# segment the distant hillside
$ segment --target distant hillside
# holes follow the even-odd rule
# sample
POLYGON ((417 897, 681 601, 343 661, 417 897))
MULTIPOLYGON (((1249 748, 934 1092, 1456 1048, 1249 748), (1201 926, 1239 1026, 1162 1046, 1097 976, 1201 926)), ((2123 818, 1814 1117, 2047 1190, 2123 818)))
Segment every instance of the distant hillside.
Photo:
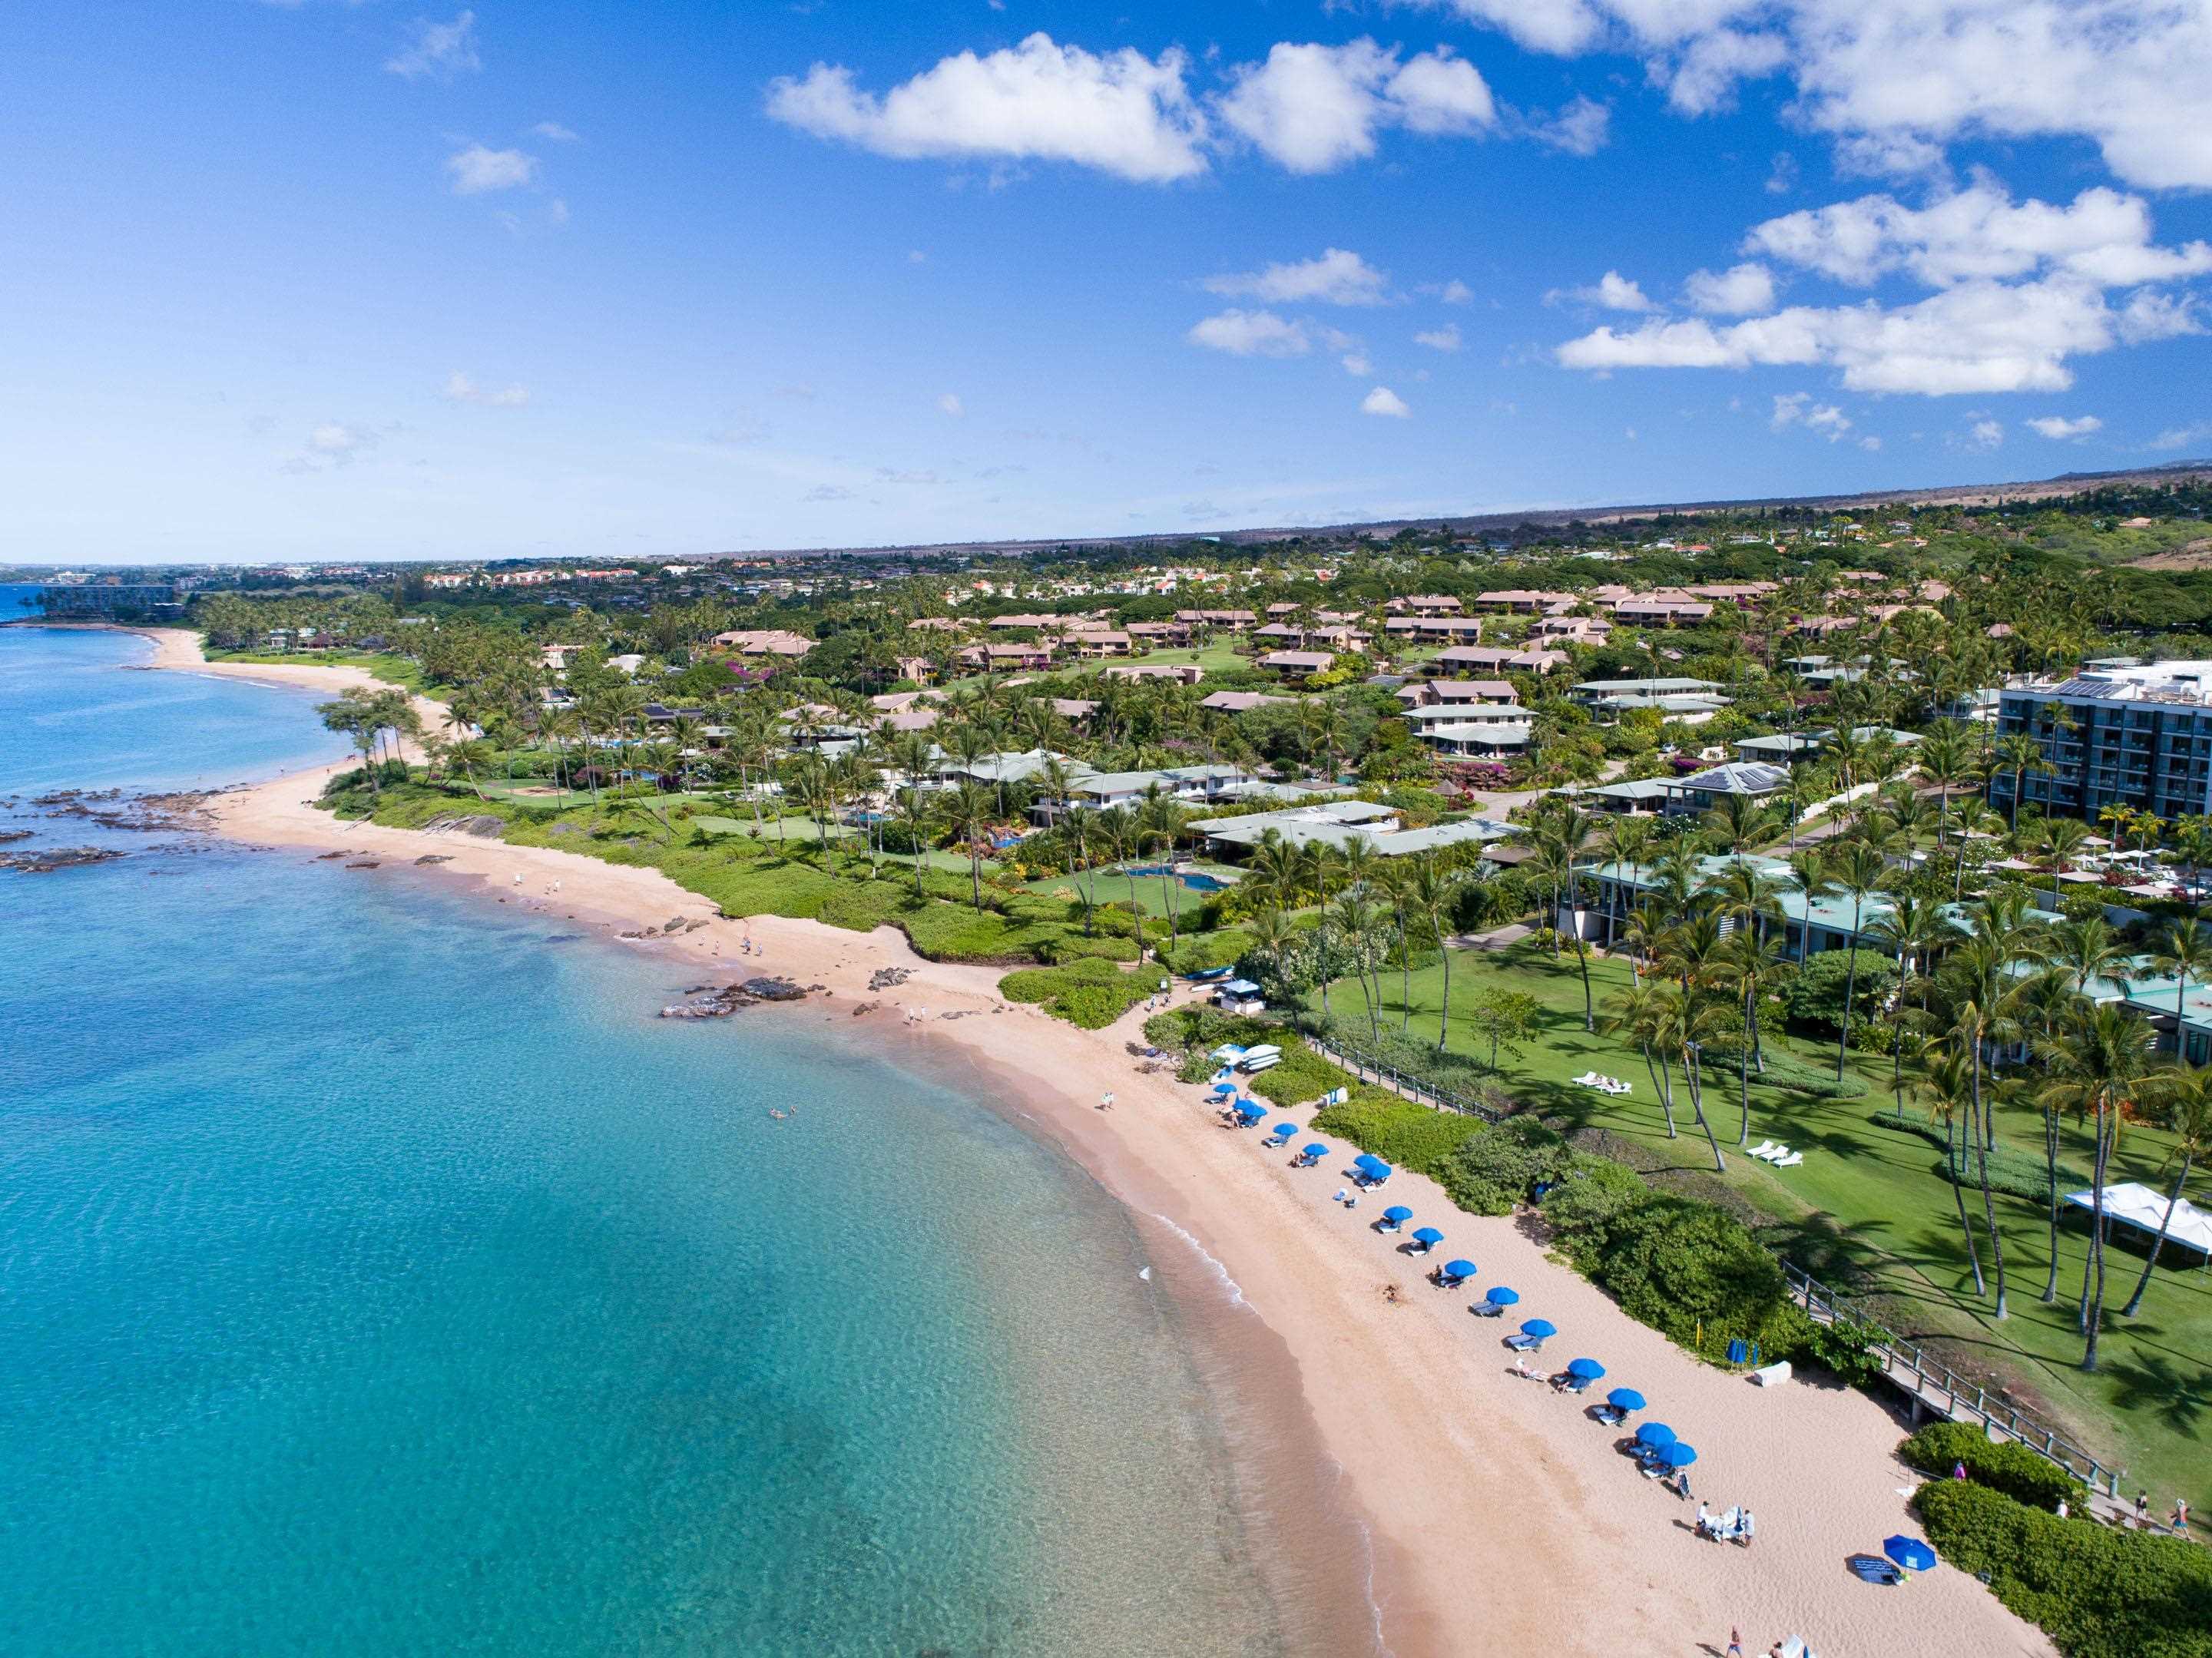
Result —
POLYGON ((1981 506, 2051 499, 2107 487, 2212 482, 2212 458, 2112 471, 2068 473, 2041 480, 1984 483, 1835 495, 1654 502, 1326 525, 1267 526, 1220 531, 904 544, 881 547, 791 549, 732 555, 738 556, 795 557, 834 553, 873 556, 959 553, 1016 555, 1065 547, 1181 544, 1200 539, 1235 545, 1259 544, 1298 537, 1362 535, 1386 537, 1405 528, 1447 528, 1454 532, 1481 535, 1530 525, 1548 527, 1572 524, 1610 524, 1668 516, 1768 512, 1832 513, 1914 506, 1981 506))

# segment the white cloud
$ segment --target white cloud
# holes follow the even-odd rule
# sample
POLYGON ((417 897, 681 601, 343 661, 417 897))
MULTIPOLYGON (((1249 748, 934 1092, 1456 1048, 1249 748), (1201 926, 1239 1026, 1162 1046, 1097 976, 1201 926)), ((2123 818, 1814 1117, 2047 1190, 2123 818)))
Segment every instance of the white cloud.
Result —
POLYGON ((1364 38, 1340 46, 1277 42, 1262 63, 1240 65, 1231 71, 1233 83, 1217 105, 1224 124, 1289 171, 1300 173, 1327 173, 1374 155, 1377 131, 1395 126, 1430 137, 1485 132, 1496 125, 1497 112, 1488 88, 1474 68, 1441 46, 1401 64, 1397 52, 1364 38))
POLYGON ((538 159, 515 149, 493 150, 477 143, 448 157, 445 164, 454 194, 472 195, 526 186, 535 180, 538 166, 538 159))
MULTIPOLYGON (((2127 313, 2113 311, 2091 285, 2057 279, 2016 284, 1987 282, 1964 282, 1911 305, 1887 309, 1874 302, 1833 308, 1795 307, 1722 328, 1701 320, 1653 320, 1624 335, 1605 326, 1559 348, 1558 359, 1566 367, 1596 370, 1643 367, 1711 367, 1833 365, 1840 369, 1843 385, 1856 391, 1938 394, 2066 391, 2072 384, 2069 357, 2103 352, 2124 342, 2127 313)), ((2171 327, 2194 327, 2187 317, 2166 317, 2171 327)))
POLYGON ((2080 439, 2102 429, 2103 421, 2094 415, 2076 417, 2049 416, 2028 419, 2025 424, 2039 435, 2051 440, 2066 440, 2080 439))
POLYGON ((1312 343, 1303 325, 1265 310, 1249 311, 1233 307, 1198 322, 1186 336, 1193 344, 1237 355, 1292 356, 1306 355, 1312 343))
POLYGON ((2147 188, 2212 187, 2212 124, 2203 120, 2202 89, 2212 82, 2212 10, 2192 0, 2148 5, 2142 0, 1437 0, 1468 18, 1500 28, 1529 49, 1567 56, 1595 52, 1634 54, 1685 113, 1720 107, 1740 80, 1779 72, 1795 84, 1796 119, 1837 139, 1848 163, 1865 170, 1921 171, 1953 140, 2076 137, 2097 144, 2115 174, 2147 188))
POLYGON ((964 405, 962 399, 957 394, 948 392, 940 396, 937 400, 937 405, 944 414, 950 417, 957 418, 964 415, 964 405))
POLYGON ((527 404, 530 396, 526 388, 516 384, 497 390, 478 386, 465 373, 456 371, 449 378, 444 394, 448 400, 458 403, 498 408, 519 408, 527 404))
POLYGON ((1409 407, 1393 392, 1386 387, 1377 386, 1370 392, 1360 404, 1361 411, 1366 415, 1396 418, 1408 418, 1411 413, 1409 407))
POLYGON ((2004 434, 2002 425, 1994 419, 1984 418, 1975 421, 1960 443, 1960 446, 1978 452, 1986 452, 2000 447, 2003 441, 2004 434))
POLYGON ((2172 450, 2193 446, 2201 443, 2212 444, 2212 421, 2203 421, 2165 429, 2151 440, 2149 447, 2158 450, 2172 450))
POLYGON ((1600 152, 1609 140, 1610 106, 1578 94, 1553 117, 1538 120, 1528 128, 1528 135, 1539 143, 1571 155, 1586 158, 1600 152))
POLYGON ((1448 325, 1439 329, 1418 332, 1413 337, 1416 343, 1441 352, 1457 352, 1463 343, 1457 325, 1448 325))
POLYGON ((1776 288, 1771 271, 1763 264, 1751 262, 1738 264, 1720 274, 1703 270, 1694 272, 1685 282, 1685 298, 1692 308, 1703 313, 1717 315, 1751 315, 1771 311, 1776 302, 1776 288))
POLYGON ((1773 398, 1770 428, 1778 432, 1798 424, 1833 443, 1838 441, 1851 430, 1853 423, 1837 405, 1815 404, 1809 393, 1801 392, 1773 398))
POLYGON ((1890 271, 1903 270, 1927 285, 1939 287, 1977 278, 2016 277, 2043 271, 2061 271, 2107 287, 2166 282, 2212 272, 2212 246, 2199 240, 2173 249, 2153 246, 2151 215, 2143 199, 2102 187, 2082 191, 2069 206, 2031 200, 2014 203, 2002 185, 1984 178, 1968 189, 1938 197, 1925 209, 1911 209, 1885 193, 1785 216, 1756 226, 1746 238, 1744 249, 1815 270, 1844 282, 1866 286, 1890 271))
POLYGON ((1629 313, 1649 313, 1658 309, 1636 282, 1609 269, 1597 283, 1549 292, 1546 296, 1547 302, 1556 303, 1565 301, 1609 310, 1629 313))
POLYGON ((880 97, 858 89, 850 69, 817 63, 804 78, 780 77, 770 84, 766 109, 770 118, 820 137, 839 139, 891 157, 1067 161, 1138 181, 1163 183, 1205 172, 1207 125, 1185 86, 1186 58, 1172 49, 1152 59, 1129 47, 1101 55, 1057 43, 1040 31, 1012 47, 980 57, 971 51, 948 57, 880 97))
POLYGON ((481 66, 474 33, 475 16, 471 10, 461 10, 451 22, 441 24, 419 19, 412 24, 409 43, 383 64, 386 70, 410 80, 428 77, 448 78, 459 72, 477 70, 481 66))
POLYGON ((378 432, 343 422, 325 421, 310 428, 301 452, 285 462, 282 470, 295 474, 308 474, 347 465, 362 455, 376 447, 380 439, 378 432))
POLYGON ((1446 282, 1437 288, 1423 290, 1432 291, 1443 303, 1453 305, 1465 305, 1472 302, 1474 296, 1472 289, 1462 281, 1455 278, 1446 282))
POLYGON ((581 142, 579 134, 558 122, 548 120, 538 123, 527 130, 530 135, 551 142, 561 143, 572 143, 581 142))
POLYGON ((1344 354, 1340 360, 1342 367, 1352 377, 1364 379, 1372 373, 1373 365, 1370 357, 1363 350, 1352 350, 1344 354))
POLYGON ((1387 299, 1387 276, 1367 264, 1357 252, 1330 247, 1317 258, 1291 264, 1270 264, 1258 272, 1218 276, 1206 279, 1201 285, 1210 292, 1227 296, 1246 296, 1278 303, 1321 302, 1341 306, 1370 306, 1382 303, 1387 299))

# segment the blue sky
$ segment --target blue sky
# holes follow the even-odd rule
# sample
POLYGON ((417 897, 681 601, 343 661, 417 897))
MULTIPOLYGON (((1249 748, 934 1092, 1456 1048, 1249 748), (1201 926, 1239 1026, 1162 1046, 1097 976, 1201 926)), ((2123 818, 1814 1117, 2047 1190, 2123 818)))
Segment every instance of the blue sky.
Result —
POLYGON ((63 561, 578 556, 612 560, 750 548, 1167 531, 2040 476, 2212 453, 2212 8, 2069 0, 1454 0, 1395 4, 679 3, 208 0, 161 8, 11 6, 0 92, 9 169, 0 462, 9 556, 63 561))

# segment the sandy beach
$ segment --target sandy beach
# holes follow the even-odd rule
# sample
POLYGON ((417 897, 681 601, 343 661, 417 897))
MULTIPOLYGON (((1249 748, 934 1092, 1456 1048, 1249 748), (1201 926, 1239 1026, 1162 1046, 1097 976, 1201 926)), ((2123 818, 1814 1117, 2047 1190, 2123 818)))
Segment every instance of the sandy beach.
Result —
MULTIPOLYGON (((1893 1455, 1905 1429, 1881 1404, 1855 1392, 1795 1383, 1769 1391, 1694 1361, 1546 1254, 1516 1220, 1463 1215, 1430 1182, 1404 1173, 1351 1212, 1329 1200, 1345 1181, 1343 1156, 1309 1170, 1218 1123, 1199 1089, 1139 1072, 1124 1046, 1139 1035, 1141 1009, 1105 1032, 1087 1033, 996 997, 997 969, 929 964, 891 928, 862 935, 779 918, 728 919, 659 874, 563 852, 337 821, 311 805, 326 772, 305 771, 212 799, 208 812, 222 834, 280 852, 346 854, 380 865, 356 878, 441 879, 618 936, 683 918, 703 926, 632 947, 669 952, 698 983, 774 972, 825 990, 801 1004, 741 1011, 738 1019, 860 1021, 886 1051, 959 1066, 1064 1145, 1141 1218, 1157 1248, 1205 1260, 1224 1307, 1261 1321, 1374 1545, 1382 1642, 1402 1658, 1456 1654, 1722 1655, 1734 1625, 1754 1658, 1785 1634, 1802 1634, 1825 1658, 2012 1658, 2054 1649, 1972 1578, 1945 1568, 1894 1590, 1863 1585, 1844 1564, 1895 1532, 1919 1533, 1905 1503, 1915 1479, 1893 1455), (1385 1202, 1403 1202, 1447 1235, 1439 1254, 1477 1261, 1480 1284, 1516 1287, 1522 1315, 1548 1317, 1561 1331, 1533 1364, 1546 1373, 1581 1355, 1603 1362, 1610 1385, 1634 1386, 1699 1454, 1688 1503, 1639 1476, 1580 1400, 1515 1375, 1500 1339, 1516 1325, 1470 1317, 1468 1291, 1442 1291, 1373 1224, 1385 1202), (1747 1550, 1699 1540, 1692 1527, 1697 1501, 1754 1510, 1759 1541, 1747 1550), (908 969, 906 983, 872 993, 869 975, 887 966, 908 969)), ((205 665, 191 635, 161 630, 153 665, 337 689, 368 677, 344 665, 205 665)))

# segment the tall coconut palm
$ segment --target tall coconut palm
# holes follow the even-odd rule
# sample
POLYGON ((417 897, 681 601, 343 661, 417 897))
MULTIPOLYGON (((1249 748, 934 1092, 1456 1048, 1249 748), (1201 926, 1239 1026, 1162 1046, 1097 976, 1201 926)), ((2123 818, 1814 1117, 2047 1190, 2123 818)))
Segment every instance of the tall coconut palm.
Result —
MULTIPOLYGON (((2016 933, 2008 934, 1985 927, 1960 943, 1944 965, 1942 978, 1951 1004, 1954 1037, 1968 1060, 1970 1095, 1968 1125, 1992 1254, 1996 1295, 1995 1316, 2001 1321, 2008 1315, 2008 1289, 2002 1242, 1996 1223, 1988 1159, 1995 1141, 1993 1114, 1984 1084, 1984 1054, 1987 1049, 2018 1041, 2023 1033, 2014 1016, 2012 999, 2016 982, 2011 970, 2021 948, 2016 933)), ((1956 1165, 1952 1171, 1954 1181, 1961 1171, 1956 1165)))
POLYGON ((2178 1061, 2185 1066, 2189 1064, 2185 1013, 2187 992, 2192 982, 2202 985, 2212 974, 2212 940, 2194 920, 2171 926, 2160 940, 2150 967, 2159 975, 2172 975, 2176 979, 2175 1021, 2175 1049, 2178 1061))
POLYGON ((1970 1062, 1954 1034, 1930 1038, 1923 1046, 1920 1060, 1923 1079, 1929 1090, 1932 1110, 1942 1117, 1946 1131, 1947 1172, 1978 1297, 1988 1292, 1972 1227, 1966 1208, 1960 1147, 1959 1117, 1970 1111, 1974 1085, 1970 1074, 1970 1062))
POLYGON ((1740 993, 1741 1014, 1741 1042, 1738 1055, 1740 1096, 1740 1148, 1747 1145, 1749 1135, 1748 1079, 1753 1069, 1762 1065, 1757 1006, 1761 990, 1790 970, 1778 942, 1754 927, 1741 924, 1723 942, 1716 959, 1716 983, 1733 986, 1740 993))
MULTIPOLYGON (((1906 991, 1917 975, 1924 987, 1933 951, 1961 936, 1936 905, 1909 889, 1894 895, 1888 912, 1873 920, 1867 930, 1893 953, 1899 977, 1899 1017, 1901 1022, 1906 991)), ((1902 1062, 1906 1044, 1902 1039, 1893 1042, 1893 1083, 1897 1116, 1903 1121, 1902 1062)))
POLYGON ((2082 1007, 2039 1052, 2051 1079, 2042 1092, 2055 1108, 2090 1121, 2093 1128, 2090 1231, 2078 1319, 2085 1343, 2081 1369, 2093 1373, 2098 1367, 2105 1293, 2105 1192, 2112 1157, 2126 1108, 2141 1090, 2148 1066, 2148 1029, 2141 1015, 2120 1001, 2082 1007))
POLYGON ((2091 836, 2088 826, 2081 819, 2061 817, 2044 819, 2038 826, 2036 848, 2050 866, 2051 880, 2051 909, 2057 913, 2060 904, 2059 878, 2071 866, 2083 843, 2091 836))
POLYGON ((918 786, 911 785, 897 791, 894 796, 894 806, 899 822, 908 833, 913 847, 914 890, 917 902, 923 896, 923 870, 927 854, 927 843, 934 819, 933 798, 918 786))
POLYGON ((1182 805, 1154 782, 1147 786, 1137 813, 1139 838, 1150 841, 1160 849, 1160 882, 1170 930, 1171 952, 1179 944, 1173 861, 1176 841, 1187 814, 1182 805))
POLYGON ((1846 845, 1828 862, 1826 874, 1833 890, 1851 901, 1852 920, 1848 950, 1845 997, 1840 1026, 1836 1074, 1838 1083, 1843 1079, 1847 1059, 1850 1018, 1855 996, 1858 938, 1863 929, 1865 900, 1885 890, 1892 884, 1888 865, 1878 852, 1863 842, 1846 845))
POLYGON ((1650 855, 1655 839, 1654 827, 1649 819, 1632 815, 1614 816, 1600 833, 1601 849, 1616 869, 1626 867, 1628 878, 1626 883, 1617 879, 1609 883, 1607 940, 1609 949, 1619 934, 1619 912, 1623 894, 1634 890, 1640 866, 1650 855))
POLYGON ((974 908, 981 912, 980 872, 982 846, 988 836, 994 815, 992 794, 971 778, 963 778, 953 789, 939 793, 941 817, 949 830, 967 848, 971 871, 971 895, 974 908))
POLYGON ((2133 1292, 2122 1311, 2123 1318, 2136 1317, 2193 1165, 2212 1154, 2212 1071, 2180 1070, 2158 1074, 2150 1092, 2164 1108, 2164 1126, 2176 1137, 2160 1169, 2175 1170, 2160 1226, 2133 1292))
POLYGON ((1990 756, 1993 774, 2012 774, 2014 780, 2008 818, 2011 825, 2016 829, 2027 776, 2029 773, 2051 774, 2056 769, 2034 738, 2017 732, 1998 739, 1990 756))
POLYGON ((1680 993, 1673 986, 1656 980, 1627 987, 1607 998, 1607 1031, 1637 1041, 1664 1117, 1668 1139, 1680 1137, 1673 1111, 1671 1056, 1680 1046, 1675 1031, 1681 1019, 1680 993))
POLYGON ((1442 867, 1433 853, 1423 853, 1414 861, 1407 896, 1413 914, 1425 925, 1441 953, 1443 973, 1437 1047, 1443 1050, 1448 1040, 1451 951, 1447 942, 1456 896, 1456 875, 1442 867))

